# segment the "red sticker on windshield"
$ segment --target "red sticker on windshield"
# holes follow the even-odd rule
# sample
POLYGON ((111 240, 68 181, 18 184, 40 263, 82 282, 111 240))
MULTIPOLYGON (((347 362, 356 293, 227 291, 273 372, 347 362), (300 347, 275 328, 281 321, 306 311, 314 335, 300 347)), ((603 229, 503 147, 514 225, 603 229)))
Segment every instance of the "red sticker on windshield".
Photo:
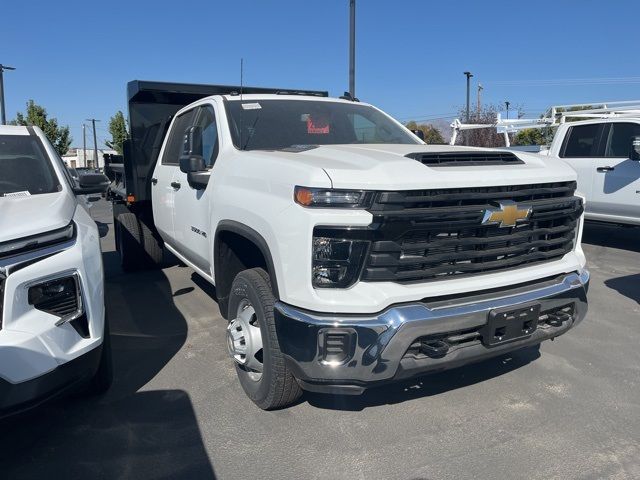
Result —
POLYGON ((310 114, 307 118, 307 134, 330 134, 330 128, 328 120, 326 117, 312 117, 310 114))

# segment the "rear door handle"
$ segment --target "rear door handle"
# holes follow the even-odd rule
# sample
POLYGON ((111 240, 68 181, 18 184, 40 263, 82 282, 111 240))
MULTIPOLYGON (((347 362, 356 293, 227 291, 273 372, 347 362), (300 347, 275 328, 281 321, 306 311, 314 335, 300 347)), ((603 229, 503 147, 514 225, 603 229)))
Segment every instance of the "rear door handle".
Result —
POLYGON ((171 182, 170 186, 177 190, 181 188, 181 184, 178 182, 171 182))
POLYGON ((152 184, 155 185, 156 185, 158 181, 157 178, 152 178, 151 181, 152 184))
POLYGON ((603 167, 597 167, 597 171, 600 172, 607 172, 614 171, 615 169, 615 167, 607 166, 603 167))

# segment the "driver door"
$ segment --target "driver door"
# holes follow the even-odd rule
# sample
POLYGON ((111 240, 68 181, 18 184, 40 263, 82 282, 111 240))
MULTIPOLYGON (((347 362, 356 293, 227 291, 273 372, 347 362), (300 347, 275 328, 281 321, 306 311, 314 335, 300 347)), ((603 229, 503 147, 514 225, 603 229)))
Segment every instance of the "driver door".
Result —
MULTIPOLYGON (((211 274, 210 260, 212 251, 211 238, 214 233, 210 231, 211 214, 210 183, 203 189, 197 189, 189 184, 188 175, 177 168, 173 177, 173 184, 176 188, 174 200, 173 220, 176 248, 190 262, 205 272, 211 274)), ((198 132, 199 138, 194 141, 189 148, 195 148, 197 151, 183 152, 194 155, 200 155, 204 158, 209 174, 218 155, 219 147, 219 138, 214 105, 207 104, 197 107, 192 132, 198 132)), ((188 146, 190 141, 183 144, 188 146)))
POLYGON ((600 123, 588 123, 590 124, 578 125, 569 127, 564 140, 559 156, 563 160, 575 169, 578 176, 577 190, 586 196, 586 209, 588 213, 592 213, 593 185, 596 168, 596 158, 601 155, 600 150, 601 140, 604 124, 600 123))
POLYGON ((596 158, 592 198, 593 213, 610 216, 619 216, 640 218, 640 162, 629 159, 633 137, 640 136, 640 123, 626 122, 614 122, 607 125, 603 137, 606 141, 603 158, 596 158))

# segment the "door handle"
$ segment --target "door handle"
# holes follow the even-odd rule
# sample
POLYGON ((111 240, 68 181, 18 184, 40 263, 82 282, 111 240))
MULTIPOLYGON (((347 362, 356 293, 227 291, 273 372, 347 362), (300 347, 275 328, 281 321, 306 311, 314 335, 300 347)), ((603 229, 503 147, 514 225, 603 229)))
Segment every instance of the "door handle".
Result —
POLYGON ((607 166, 603 167, 597 167, 597 171, 600 172, 607 172, 614 171, 615 169, 615 167, 607 166))
POLYGON ((158 181, 157 178, 152 178, 151 181, 152 184, 155 185, 156 185, 158 181))
POLYGON ((171 182, 171 187, 177 190, 181 188, 181 184, 178 182, 171 182))

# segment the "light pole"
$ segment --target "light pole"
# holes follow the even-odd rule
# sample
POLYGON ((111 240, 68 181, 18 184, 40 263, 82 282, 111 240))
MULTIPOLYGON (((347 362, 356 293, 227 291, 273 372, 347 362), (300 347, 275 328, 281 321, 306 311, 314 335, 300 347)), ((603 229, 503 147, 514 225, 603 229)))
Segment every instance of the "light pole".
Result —
POLYGON ((5 125, 6 123, 5 103, 4 96, 3 71, 15 70, 16 68, 0 64, 0 125, 5 125))
POLYGON ((509 119, 509 109, 510 103, 509 101, 505 101, 506 111, 506 118, 509 119))
POLYGON ((349 41, 349 92, 352 99, 355 98, 355 6, 356 0, 350 0, 350 18, 349 41))
POLYGON ((481 95, 483 88, 484 87, 480 84, 478 84, 477 91, 477 115, 478 119, 480 118, 481 108, 481 95))
POLYGON ((97 148, 97 144, 96 131, 95 122, 101 120, 97 120, 93 118, 89 119, 86 119, 86 121, 91 121, 92 123, 93 130, 94 150, 94 157, 91 168, 96 168, 96 166, 99 166, 97 148))
POLYGON ((83 160, 86 167, 87 165, 87 155, 86 144, 86 126, 83 122, 82 126, 83 138, 83 160))
POLYGON ((473 75, 470 71, 467 71, 463 72, 466 77, 466 122, 469 123, 470 119, 470 78, 474 76, 473 75))

